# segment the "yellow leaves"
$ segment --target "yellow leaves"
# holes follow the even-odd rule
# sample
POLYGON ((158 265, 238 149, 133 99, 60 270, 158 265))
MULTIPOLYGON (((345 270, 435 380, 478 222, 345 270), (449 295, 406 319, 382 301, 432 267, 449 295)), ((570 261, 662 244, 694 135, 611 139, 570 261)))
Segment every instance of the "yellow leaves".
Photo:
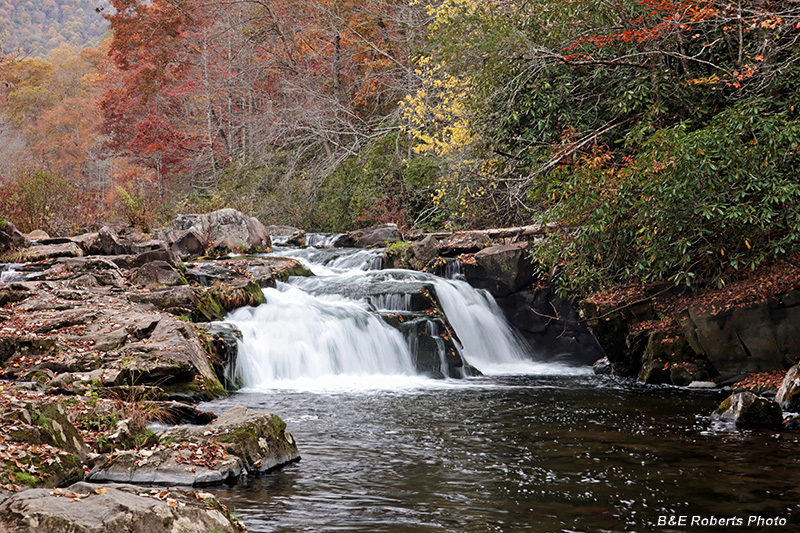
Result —
POLYGON ((107 493, 107 489, 105 488, 98 488, 93 491, 97 494, 103 494, 107 493))
POLYGON ((745 239, 745 244, 748 250, 751 249, 751 246, 748 240, 749 239, 745 239))

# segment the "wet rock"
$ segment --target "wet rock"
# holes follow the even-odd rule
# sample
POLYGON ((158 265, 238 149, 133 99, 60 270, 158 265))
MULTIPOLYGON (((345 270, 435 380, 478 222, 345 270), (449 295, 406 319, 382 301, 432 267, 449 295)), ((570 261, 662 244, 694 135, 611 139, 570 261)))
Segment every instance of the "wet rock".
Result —
POLYGON ((613 369, 611 363, 607 357, 603 357, 595 362, 593 365, 593 370, 594 374, 599 375, 609 375, 613 373, 613 369))
POLYGON ((732 422, 738 427, 745 428, 769 428, 776 429, 780 427, 783 421, 781 408, 775 401, 757 396, 749 392, 740 392, 732 395, 721 403, 715 412, 721 419, 732 422))
POLYGON ((185 491, 150 489, 128 485, 110 484, 100 486, 80 481, 57 491, 46 489, 32 489, 12 495, 0 504, 0 530, 22 533, 61 533, 66 531, 88 533, 205 533, 212 531, 223 533, 240 533, 246 530, 241 524, 231 518, 226 509, 219 504, 212 494, 185 491))
POLYGON ((128 451, 114 454, 106 462, 92 470, 87 479, 93 481, 123 481, 133 483, 176 485, 199 485, 219 483, 228 480, 235 480, 244 475, 262 473, 299 459, 297 448, 292 435, 285 432, 286 425, 280 418, 273 414, 237 406, 227 411, 206 426, 184 427, 175 428, 158 433, 159 441, 171 443, 151 450, 128 451))
POLYGON ((270 251, 271 243, 268 231, 259 221, 233 209, 224 209, 210 213, 201 215, 190 214, 178 215, 173 222, 173 229, 167 234, 172 250, 181 257, 186 257, 211 252, 218 254, 233 252, 261 252, 270 251))
POLYGON ((158 409, 160 421, 166 424, 180 425, 181 424, 206 425, 218 418, 216 414, 210 411, 202 411, 193 406, 186 403, 171 401, 173 402, 155 402, 154 406, 158 409))
POLYGON ((260 285, 255 281, 240 281, 219 286, 197 289, 195 293, 198 299, 196 319, 207 321, 221 320, 233 309, 246 306, 257 306, 266 301, 260 285))
POLYGON ((787 372, 777 392, 775 399, 778 404, 785 410, 795 412, 800 411, 800 365, 793 365, 787 372))
POLYGON ((577 309, 567 301, 559 297, 551 289, 525 289, 496 300, 509 322, 518 329, 531 348, 533 353, 542 354, 553 354, 560 361, 572 364, 582 364, 589 365, 606 356, 597 341, 579 315, 577 309))
POLYGON ((642 359, 642 364, 638 376, 639 381, 651 384, 673 384, 684 387, 694 380, 708 380, 709 374, 698 363, 698 355, 692 349, 688 342, 681 335, 670 332, 657 331, 649 335, 642 359))
POLYGON ((474 255, 474 262, 462 262, 462 270, 468 283, 474 287, 486 290, 496 297, 505 297, 519 290, 533 282, 535 271, 527 250, 527 245, 504 245, 485 248, 474 255))
MULTIPOLYGON (((402 236, 396 224, 389 223, 348 232, 347 236, 353 246, 361 248, 380 247, 384 247, 393 242, 401 240, 402 236)), ((344 243, 337 242, 333 246, 342 246, 344 243)))

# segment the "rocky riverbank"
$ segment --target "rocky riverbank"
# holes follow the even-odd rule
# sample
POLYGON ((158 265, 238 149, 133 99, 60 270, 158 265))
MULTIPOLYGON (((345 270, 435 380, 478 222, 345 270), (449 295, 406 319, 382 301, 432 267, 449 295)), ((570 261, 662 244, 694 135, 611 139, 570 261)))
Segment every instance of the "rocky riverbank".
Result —
POLYGON ((299 459, 297 447, 283 420, 271 414, 236 407, 220 416, 195 410, 190 404, 226 394, 228 358, 234 355, 235 333, 214 324, 231 309, 263 302, 262 290, 291 275, 310 274, 295 260, 237 255, 270 250, 269 234, 259 222, 229 209, 207 215, 177 217, 174 226, 152 236, 105 226, 97 232, 69 238, 32 241, 4 224, 5 262, 13 264, 0 285, 0 361, 2 365, 0 441, 0 525, 9 531, 63 531, 65 523, 83 531, 174 531, 243 531, 210 493, 141 488, 152 485, 192 487, 232 480, 263 472, 299 459), (156 432, 147 427, 152 421, 176 427, 156 432), (111 481, 138 485, 100 485, 111 481))

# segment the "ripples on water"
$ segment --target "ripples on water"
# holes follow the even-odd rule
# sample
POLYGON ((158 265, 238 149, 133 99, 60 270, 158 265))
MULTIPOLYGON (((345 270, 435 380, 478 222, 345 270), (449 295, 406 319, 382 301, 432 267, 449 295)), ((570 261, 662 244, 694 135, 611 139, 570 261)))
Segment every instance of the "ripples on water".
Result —
POLYGON ((231 314, 245 335, 238 372, 250 389, 201 407, 219 412, 235 404, 271 411, 285 419, 299 446, 302 460, 274 473, 216 491, 253 532, 338 531, 378 532, 655 531, 659 516, 743 517, 750 515, 787 518, 790 530, 797 530, 800 495, 800 457, 797 434, 766 431, 738 431, 712 422, 709 415, 724 397, 721 392, 641 386, 592 375, 590 369, 535 362, 520 346, 491 298, 477 293, 462 282, 438 280, 429 275, 399 271, 369 272, 378 258, 373 251, 280 250, 305 262, 319 277, 295 281, 266 292, 268 305, 231 314), (409 290, 418 290, 420 283, 435 284, 445 313, 463 343, 462 354, 489 377, 433 381, 414 374, 406 345, 396 342, 397 333, 373 318, 374 308, 402 308, 409 290))
POLYGON ((542 531, 653 531, 659 515, 743 516, 753 514, 784 517, 797 524, 800 455, 796 434, 714 428, 707 414, 720 402, 720 393, 633 386, 584 374, 580 375, 518 376, 481 378, 462 382, 410 382, 385 390, 300 390, 302 384, 272 392, 244 392, 204 406, 218 411, 238 402, 282 415, 298 442, 303 460, 264 477, 248 479, 245 484, 217 491, 253 531, 542 531))

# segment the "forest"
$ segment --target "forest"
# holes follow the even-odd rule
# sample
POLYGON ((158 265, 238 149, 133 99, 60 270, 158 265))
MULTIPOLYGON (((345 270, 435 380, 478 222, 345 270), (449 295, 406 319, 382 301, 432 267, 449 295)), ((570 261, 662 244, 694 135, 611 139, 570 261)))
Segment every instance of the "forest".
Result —
MULTIPOLYGON (((0 137, 0 212, 24 231, 43 229, 55 235, 73 233, 101 222, 117 221, 148 229, 171 219, 178 212, 204 212, 227 206, 251 213, 266 224, 289 224, 309 230, 342 231, 390 221, 405 229, 459 229, 545 222, 562 228, 536 250, 538 262, 567 293, 619 283, 660 281, 718 286, 769 261, 786 260, 798 252, 800 182, 798 178, 800 60, 800 2, 762 0, 731 2, 692 0, 443 0, 438 2, 382 0, 111 0, 102 13, 111 32, 96 46, 92 41, 101 29, 94 21, 81 39, 44 40, 54 30, 36 16, 66 2, 32 0, 18 6, 0 4, 5 34, 24 44, 3 47, 0 137), (36 38, 18 37, 37 29, 36 38)), ((85 1, 63 28, 99 14, 85 1)))

